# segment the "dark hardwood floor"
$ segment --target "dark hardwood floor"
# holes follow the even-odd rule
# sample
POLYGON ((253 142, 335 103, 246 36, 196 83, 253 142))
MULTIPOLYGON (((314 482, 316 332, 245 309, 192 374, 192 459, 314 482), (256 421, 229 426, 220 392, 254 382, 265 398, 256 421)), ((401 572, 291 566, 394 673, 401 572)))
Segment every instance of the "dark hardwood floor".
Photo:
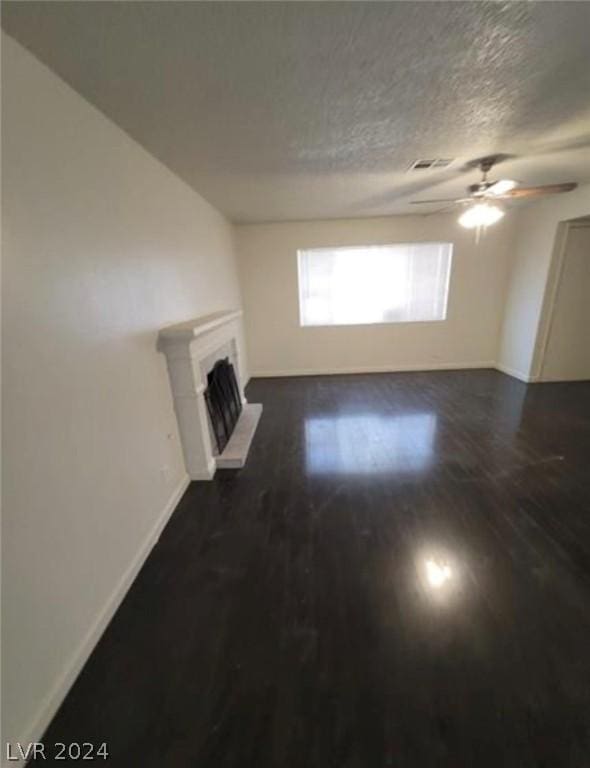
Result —
POLYGON ((108 742, 111 766, 223 768, 509 768, 590 767, 590 383, 528 385, 491 370, 256 380, 248 386, 248 398, 265 406, 246 469, 218 474, 214 482, 192 484, 117 614, 48 731, 44 741, 108 742))

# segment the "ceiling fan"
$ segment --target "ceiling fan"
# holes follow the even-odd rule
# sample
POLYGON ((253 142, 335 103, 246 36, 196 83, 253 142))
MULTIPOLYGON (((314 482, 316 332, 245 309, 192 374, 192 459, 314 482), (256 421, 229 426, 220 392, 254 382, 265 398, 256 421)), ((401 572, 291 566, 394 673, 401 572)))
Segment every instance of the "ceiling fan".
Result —
POLYGON ((459 223, 466 228, 486 227, 497 222, 504 214, 502 208, 495 203, 500 200, 535 198, 547 195, 572 191, 577 187, 577 183, 571 182, 530 187, 520 187, 517 181, 510 179, 502 179, 495 181, 488 180, 488 174, 494 165, 498 163, 502 156, 492 156, 484 158, 473 163, 482 172, 482 180, 478 183, 470 185, 467 189, 469 196, 456 199, 440 199, 411 201, 411 204, 423 204, 444 203, 469 205, 459 218, 459 223))

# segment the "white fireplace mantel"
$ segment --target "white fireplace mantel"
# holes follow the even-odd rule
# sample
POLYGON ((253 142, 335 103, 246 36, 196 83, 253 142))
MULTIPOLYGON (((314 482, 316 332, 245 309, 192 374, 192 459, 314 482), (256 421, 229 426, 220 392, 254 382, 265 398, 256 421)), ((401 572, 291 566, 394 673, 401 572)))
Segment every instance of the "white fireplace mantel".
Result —
POLYGON ((190 341, 208 333, 213 330, 242 316, 242 310, 225 310, 216 312, 197 318, 167 327, 160 330, 158 339, 160 347, 168 342, 175 341, 190 341))
POLYGON ((187 472, 193 480, 211 480, 217 468, 238 468, 244 465, 251 441, 262 411, 262 406, 258 404, 248 404, 243 391, 243 362, 240 358, 240 341, 242 337, 241 310, 226 310, 210 314, 161 329, 158 336, 158 349, 165 354, 187 472), (217 454, 212 436, 204 393, 207 386, 207 375, 218 357, 228 357, 234 368, 243 405, 243 409, 229 442, 221 455, 217 454))

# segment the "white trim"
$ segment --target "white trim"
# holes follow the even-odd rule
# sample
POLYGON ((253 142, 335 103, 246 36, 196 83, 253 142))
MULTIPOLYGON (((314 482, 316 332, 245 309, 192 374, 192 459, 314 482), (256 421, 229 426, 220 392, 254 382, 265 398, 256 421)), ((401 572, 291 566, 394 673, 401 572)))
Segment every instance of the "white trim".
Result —
POLYGON ((215 473, 217 467, 215 458, 214 457, 208 461, 206 469, 203 471, 195 471, 189 479, 196 481, 208 481, 212 480, 215 473))
POLYGON ((268 371, 270 370, 255 371, 251 373, 252 378, 263 378, 305 376, 374 373, 414 372, 442 370, 496 369, 496 363, 492 361, 477 361, 466 363, 430 363, 403 365, 369 366, 338 368, 298 369, 268 371))
POLYGON ((534 345, 531 367, 536 373, 537 378, 542 378, 546 353, 548 345, 564 267, 570 227, 570 221, 560 221, 557 226, 552 252, 545 285, 534 345))
POLYGON ((557 376, 545 377, 547 376, 540 377, 534 381, 541 384, 546 383, 566 383, 587 382, 589 381, 588 376, 584 375, 571 378, 564 378, 558 375, 557 376))
POLYGON ((494 367, 499 371, 503 373, 519 380, 526 383, 531 383, 537 380, 515 369, 503 365, 497 362, 494 367))
POLYGON ((267 371, 256 371, 252 373, 252 378, 263 378, 309 376, 359 374, 409 372, 420 372, 452 370, 468 370, 491 369, 496 370, 526 383, 533 383, 538 381, 537 377, 531 377, 517 370, 492 361, 483 362, 455 363, 430 363, 410 365, 369 366, 363 367, 315 369, 302 369, 267 371))
POLYGON ((243 312, 240 308, 239 310, 224 310, 207 315, 164 328, 159 331, 158 341, 192 340, 216 328, 242 316, 243 312))
MULTIPOLYGON (((128 567, 86 634, 67 666, 48 693, 41 702, 36 716, 24 731, 24 735, 15 740, 24 745, 34 741, 39 741, 111 620, 157 541, 190 482, 188 475, 184 475, 128 567)), ((2 768, 24 766, 24 761, 6 761, 6 742, 2 742, 2 768)))
POLYGON ((536 373, 535 379, 542 382, 580 380, 586 379, 566 379, 547 377, 544 372, 548 347, 555 316, 559 294, 561 288, 566 262, 570 234, 573 229, 590 228, 590 225, 580 220, 573 219, 559 222, 543 300, 534 353, 532 366, 536 373))

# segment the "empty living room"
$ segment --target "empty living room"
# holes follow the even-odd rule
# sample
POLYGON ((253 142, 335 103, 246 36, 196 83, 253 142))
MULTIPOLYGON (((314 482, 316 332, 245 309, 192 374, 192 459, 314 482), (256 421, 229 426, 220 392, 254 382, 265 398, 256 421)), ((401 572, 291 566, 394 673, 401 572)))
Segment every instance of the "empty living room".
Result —
POLYGON ((1 766, 104 765, 120 768, 590 768, 590 1, 350 1, 5 0, 1 6, 2 442, 1 766))

